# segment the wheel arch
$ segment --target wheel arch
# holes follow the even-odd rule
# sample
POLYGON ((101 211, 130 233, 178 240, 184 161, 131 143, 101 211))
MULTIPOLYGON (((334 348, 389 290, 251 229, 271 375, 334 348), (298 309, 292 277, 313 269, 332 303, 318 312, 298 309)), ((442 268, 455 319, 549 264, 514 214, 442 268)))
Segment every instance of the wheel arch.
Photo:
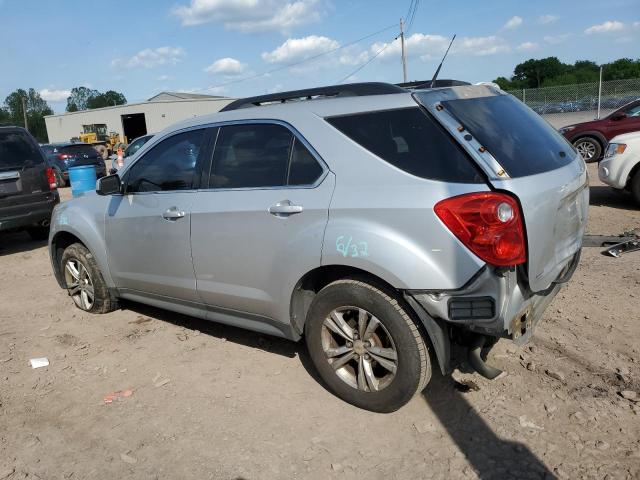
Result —
POLYGON ((65 288, 63 273, 61 269, 61 261, 64 250, 71 245, 75 243, 80 243, 86 248, 91 251, 86 242, 84 241, 75 234, 68 231, 57 231, 54 235, 50 243, 50 254, 54 275, 61 288, 65 288))
POLYGON ((585 132, 580 132, 571 137, 570 141, 572 144, 578 140, 586 137, 591 138, 599 142, 601 146, 603 155, 608 143, 606 138, 603 134, 598 131, 583 131, 585 132))
POLYGON ((448 373, 450 369, 450 340, 443 321, 432 318, 418 306, 416 302, 399 289, 375 274, 359 268, 351 266, 333 264, 318 267, 308 272, 298 281, 293 290, 290 303, 290 321, 293 328, 301 335, 304 331, 307 313, 316 294, 327 285, 339 279, 352 278, 368 282, 392 295, 417 324, 423 336, 428 339, 443 374, 448 373))

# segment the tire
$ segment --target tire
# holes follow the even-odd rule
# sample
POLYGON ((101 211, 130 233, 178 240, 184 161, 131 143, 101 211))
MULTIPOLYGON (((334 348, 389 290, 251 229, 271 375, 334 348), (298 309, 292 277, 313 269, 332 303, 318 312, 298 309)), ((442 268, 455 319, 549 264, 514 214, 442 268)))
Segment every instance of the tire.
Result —
POLYGON ((39 227, 31 227, 27 229, 27 232, 34 241, 40 241, 47 240, 49 236, 49 231, 50 231, 49 227, 37 226, 39 227))
POLYGON ((586 163, 590 163, 598 161, 602 155, 603 148, 599 141, 591 137, 582 137, 573 141, 573 145, 579 152, 586 163))
POLYGON ((315 297, 310 307, 305 326, 306 343, 312 361, 318 372, 331 391, 346 402, 367 410, 384 413, 395 411, 410 401, 413 396, 423 390, 431 377, 431 363, 427 345, 418 327, 392 293, 379 286, 353 279, 342 279, 334 282, 323 288, 315 297), (346 322, 340 335, 340 320, 346 322), (363 325, 354 329, 362 317, 363 325), (395 373, 391 367, 395 365, 395 373))
POLYGON ((634 175, 629 182, 629 189, 636 203, 636 204, 640 206, 640 170, 637 170, 634 175))
POLYGON ((75 243, 65 249, 62 255, 60 268, 63 275, 66 287, 76 306, 80 309, 88 312, 101 314, 110 312, 118 308, 117 300, 110 292, 104 280, 93 256, 83 244, 75 243))

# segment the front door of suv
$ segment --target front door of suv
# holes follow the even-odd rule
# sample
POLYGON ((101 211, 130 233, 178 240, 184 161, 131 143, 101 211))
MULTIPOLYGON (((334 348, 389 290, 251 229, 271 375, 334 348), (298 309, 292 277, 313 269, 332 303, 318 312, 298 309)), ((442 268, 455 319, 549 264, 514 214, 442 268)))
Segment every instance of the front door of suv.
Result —
POLYGON ((222 126, 217 136, 207 189, 198 191, 192 210, 192 252, 198 291, 203 301, 210 306, 214 318, 217 308, 228 314, 233 311, 251 313, 284 323, 288 322, 289 303, 295 284, 303 274, 319 266, 324 232, 328 218, 329 205, 335 181, 333 175, 307 144, 284 125, 273 123, 253 123, 222 126))
POLYGON ((125 194, 112 197, 106 217, 106 233, 109 267, 117 287, 133 294, 150 294, 190 301, 198 301, 190 247, 190 213, 199 176, 200 164, 206 155, 208 138, 208 129, 194 129, 175 134, 163 140, 140 157, 124 175, 125 194))

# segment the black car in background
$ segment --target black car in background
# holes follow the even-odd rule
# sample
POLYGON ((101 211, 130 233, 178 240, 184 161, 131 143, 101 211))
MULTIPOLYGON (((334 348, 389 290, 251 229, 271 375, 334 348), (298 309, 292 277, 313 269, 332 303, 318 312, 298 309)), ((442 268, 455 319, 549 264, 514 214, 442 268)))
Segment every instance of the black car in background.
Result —
POLYGON ((45 144, 41 146, 47 157, 49 165, 54 168, 57 183, 61 187, 67 185, 69 181, 68 169, 75 166, 96 165, 96 173, 98 178, 106 175, 106 169, 104 161, 96 149, 90 144, 78 142, 65 142, 63 143, 57 143, 45 144))
POLYGON ((0 232, 12 230, 25 230, 35 239, 40 240, 48 238, 49 225, 53 209, 60 202, 53 168, 47 164, 47 160, 35 139, 24 129, 20 127, 0 127, 0 232))

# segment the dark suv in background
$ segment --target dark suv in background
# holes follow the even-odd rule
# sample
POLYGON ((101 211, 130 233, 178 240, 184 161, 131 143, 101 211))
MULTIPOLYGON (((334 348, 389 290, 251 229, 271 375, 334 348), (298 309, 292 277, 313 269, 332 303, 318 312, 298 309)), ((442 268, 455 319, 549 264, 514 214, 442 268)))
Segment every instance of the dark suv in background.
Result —
POLYGON ((92 165, 96 165, 96 173, 98 178, 106 175, 106 169, 105 164, 101 156, 95 148, 90 144, 75 142, 66 142, 64 143, 54 143, 42 145, 42 148, 46 155, 49 165, 54 168, 54 172, 58 186, 62 187, 68 184, 69 178, 68 169, 75 166, 92 165))
POLYGON ((640 98, 616 110, 607 116, 601 119, 567 126, 559 129, 560 133, 572 143, 582 156, 587 163, 598 161, 602 156, 606 150, 608 142, 614 137, 622 134, 636 131, 640 131, 640 98))
POLYGON ((48 165, 45 157, 37 142, 25 129, 18 127, 0 127, 0 232, 11 230, 27 230, 33 239, 41 240, 47 238, 52 211, 59 200, 53 168, 48 165))

